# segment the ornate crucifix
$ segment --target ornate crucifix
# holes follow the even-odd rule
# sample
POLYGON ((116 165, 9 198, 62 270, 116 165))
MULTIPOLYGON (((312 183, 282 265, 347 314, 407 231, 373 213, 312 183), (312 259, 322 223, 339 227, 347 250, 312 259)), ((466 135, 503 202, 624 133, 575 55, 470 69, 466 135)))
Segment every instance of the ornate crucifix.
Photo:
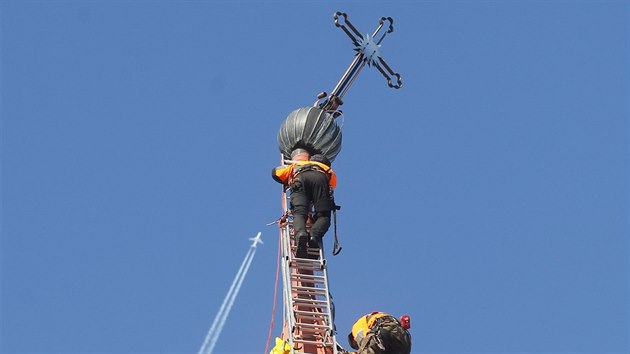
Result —
MULTIPOLYGON (((392 17, 381 17, 379 20, 379 25, 372 35, 366 34, 364 38, 348 19, 346 13, 340 12, 336 12, 333 17, 335 22, 335 27, 340 27, 350 38, 355 46, 354 49, 357 53, 353 61, 332 91, 328 99, 319 106, 325 110, 336 110, 338 106, 343 103, 342 99, 366 63, 370 66, 376 67, 387 80, 388 86, 392 88, 398 89, 402 87, 402 83, 401 76, 392 70, 382 57, 379 48, 386 35, 394 31, 392 17), (389 24, 387 31, 383 32, 378 40, 375 41, 377 36, 383 27, 386 20, 389 24), (393 83, 392 77, 396 77, 396 83, 393 83)), ((326 93, 324 92, 317 97, 320 99, 326 97, 326 93)))

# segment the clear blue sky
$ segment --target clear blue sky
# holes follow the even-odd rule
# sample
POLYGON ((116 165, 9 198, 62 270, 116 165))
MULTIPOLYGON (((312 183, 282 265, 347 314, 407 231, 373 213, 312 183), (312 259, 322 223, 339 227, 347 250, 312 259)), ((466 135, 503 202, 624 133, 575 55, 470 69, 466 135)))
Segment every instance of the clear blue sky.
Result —
MULTIPOLYGON (((277 228, 264 225, 280 216, 280 187, 270 177, 270 169, 280 161, 275 134, 289 111, 312 104, 318 91, 330 91, 353 57, 352 43, 332 22, 332 13, 344 10, 362 33, 372 32, 381 16, 394 16, 395 31, 383 43, 382 51, 389 64, 404 77, 404 89, 390 90, 376 69, 366 69, 346 96, 343 149, 333 166, 338 175, 339 231, 344 251, 337 257, 331 256, 332 234, 325 239, 341 344, 355 318, 374 309, 412 317, 413 353, 629 353, 628 219, 629 1, 365 1, 343 2, 1 0, 2 196, 0 353, 196 353, 250 245, 247 239, 262 230, 264 239, 214 353, 263 353, 271 316, 277 253, 277 228)), ((281 311, 279 306, 274 335, 280 335, 281 311)))

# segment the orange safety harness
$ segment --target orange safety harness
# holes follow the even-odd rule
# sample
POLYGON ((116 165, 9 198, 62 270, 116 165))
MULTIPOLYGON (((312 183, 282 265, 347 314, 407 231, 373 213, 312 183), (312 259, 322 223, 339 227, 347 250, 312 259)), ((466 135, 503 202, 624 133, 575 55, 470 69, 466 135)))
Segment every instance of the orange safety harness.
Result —
POLYGON ((298 161, 286 167, 275 168, 272 175, 276 181, 283 183, 290 186, 294 184, 300 174, 307 171, 315 171, 320 172, 326 175, 328 179, 330 187, 334 189, 336 186, 336 176, 330 167, 322 163, 315 161, 298 161))

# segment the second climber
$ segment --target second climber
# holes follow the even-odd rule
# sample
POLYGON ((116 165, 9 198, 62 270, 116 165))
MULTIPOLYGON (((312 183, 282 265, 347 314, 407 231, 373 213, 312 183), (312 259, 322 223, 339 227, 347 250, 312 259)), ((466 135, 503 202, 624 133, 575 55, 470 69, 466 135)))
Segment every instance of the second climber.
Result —
POLYGON ((307 258, 307 247, 319 248, 322 238, 329 228, 331 223, 331 212, 335 207, 333 196, 333 191, 336 186, 336 176, 327 158, 322 155, 311 155, 307 150, 299 148, 292 151, 291 156, 292 164, 287 166, 278 166, 272 170, 272 178, 278 182, 283 184, 291 189, 290 200, 290 206, 293 217, 293 226, 297 242, 296 258, 307 258), (314 209, 313 222, 309 235, 306 226, 307 219, 311 203, 314 209))

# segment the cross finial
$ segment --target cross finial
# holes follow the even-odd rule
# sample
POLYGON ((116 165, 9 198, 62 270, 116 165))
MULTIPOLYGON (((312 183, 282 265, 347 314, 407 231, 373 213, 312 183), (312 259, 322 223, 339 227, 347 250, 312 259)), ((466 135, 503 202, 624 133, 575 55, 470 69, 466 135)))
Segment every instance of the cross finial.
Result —
MULTIPOLYGON (((379 25, 372 35, 368 34, 364 36, 356 29, 348 19, 347 14, 342 12, 336 12, 333 17, 336 26, 341 28, 348 36, 352 41, 355 46, 354 50, 357 52, 354 59, 331 93, 329 99, 320 105, 323 109, 330 110, 335 110, 338 105, 343 104, 341 100, 366 63, 370 66, 375 66, 387 80, 388 86, 392 88, 398 89, 402 87, 402 83, 401 76, 392 70, 382 57, 379 49, 383 40, 387 34, 393 32, 393 19, 390 17, 381 17, 379 20, 379 25), (374 41, 386 22, 388 22, 388 30, 382 33, 378 41, 374 41), (393 77, 397 79, 393 84, 393 77)), ((318 98, 324 98, 326 93, 322 93, 318 98)))

